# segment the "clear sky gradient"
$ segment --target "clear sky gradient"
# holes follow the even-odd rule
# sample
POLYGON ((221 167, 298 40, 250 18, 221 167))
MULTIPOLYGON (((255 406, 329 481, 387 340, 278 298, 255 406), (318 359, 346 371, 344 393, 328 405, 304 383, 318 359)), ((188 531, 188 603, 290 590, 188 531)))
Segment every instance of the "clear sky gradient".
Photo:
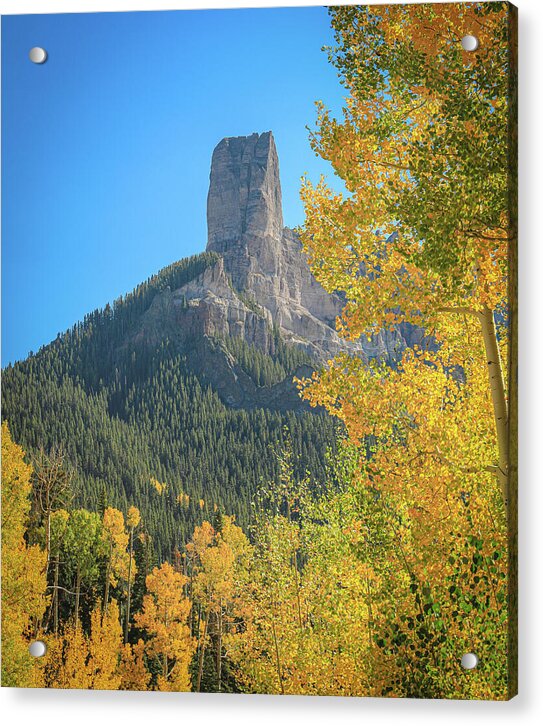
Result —
POLYGON ((321 46, 333 43, 326 9, 317 7, 273 9, 9 16, 2 18, 2 365, 26 357, 94 309, 114 300, 167 264, 206 249, 206 199, 212 150, 222 137, 273 130, 279 152, 285 224, 295 226, 304 220, 299 196, 300 177, 305 171, 314 179, 331 169, 310 151, 306 126, 315 123, 314 101, 320 99, 339 110, 344 92, 321 46), (50 59, 41 67, 27 60, 30 47, 45 46, 50 59))

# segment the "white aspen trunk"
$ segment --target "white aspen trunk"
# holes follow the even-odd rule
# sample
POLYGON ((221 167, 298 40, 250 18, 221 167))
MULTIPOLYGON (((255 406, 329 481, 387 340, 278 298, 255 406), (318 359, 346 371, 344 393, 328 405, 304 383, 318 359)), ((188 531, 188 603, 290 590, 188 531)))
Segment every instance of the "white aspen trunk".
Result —
POLYGON ((210 606, 207 611, 207 615, 204 624, 204 629, 201 640, 199 659, 199 666, 198 671, 196 691, 200 692, 204 661, 205 649, 205 639, 206 641, 208 623, 210 615, 210 606))
POLYGON ((508 429, 508 412, 502 366, 496 334, 493 311, 487 308, 480 315, 481 324, 486 356, 495 423, 498 448, 498 469, 497 476, 506 509, 508 505, 509 434, 508 429))

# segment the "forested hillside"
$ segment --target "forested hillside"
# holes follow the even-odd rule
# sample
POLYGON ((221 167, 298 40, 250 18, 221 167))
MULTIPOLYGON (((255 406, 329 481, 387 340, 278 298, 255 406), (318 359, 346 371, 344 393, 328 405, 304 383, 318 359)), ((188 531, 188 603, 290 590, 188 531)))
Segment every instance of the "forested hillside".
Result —
MULTIPOLYGON (((205 253, 171 265, 110 306, 96 311, 28 359, 3 370, 2 417, 8 421, 14 436, 30 455, 60 447, 74 472, 75 503, 95 511, 110 505, 125 510, 130 503, 140 507, 159 560, 171 558, 174 547, 183 545, 204 513, 211 517, 216 510, 233 513, 241 524, 249 524, 250 503, 258 482, 275 480, 278 474, 276 452, 283 447, 285 431, 289 431, 301 475, 307 469, 316 477, 322 476, 326 449, 334 445, 336 424, 324 413, 233 409, 224 404, 217 393, 196 374, 185 358, 193 342, 163 339, 158 342, 136 339, 142 317, 160 292, 181 287, 217 261, 216 253, 205 253)), ((282 343, 275 330, 276 344, 271 356, 238 339, 216 340, 216 345, 224 345, 257 386, 267 386, 292 376, 298 366, 311 360, 302 351, 282 343)))

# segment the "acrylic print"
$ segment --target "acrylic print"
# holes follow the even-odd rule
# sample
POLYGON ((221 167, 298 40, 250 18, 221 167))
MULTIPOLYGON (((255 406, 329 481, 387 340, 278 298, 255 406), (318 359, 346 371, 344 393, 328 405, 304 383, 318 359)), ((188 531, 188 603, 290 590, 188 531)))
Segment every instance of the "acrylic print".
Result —
POLYGON ((504 700, 516 694, 516 10, 505 2, 17 16, 3 17, 2 484, 2 684, 19 687, 504 700))

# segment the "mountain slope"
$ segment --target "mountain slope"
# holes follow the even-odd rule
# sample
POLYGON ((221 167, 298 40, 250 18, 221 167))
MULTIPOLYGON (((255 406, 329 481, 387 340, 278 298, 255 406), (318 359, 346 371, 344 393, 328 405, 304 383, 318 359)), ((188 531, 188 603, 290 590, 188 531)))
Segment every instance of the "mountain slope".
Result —
POLYGON ((267 132, 260 135, 223 139, 213 151, 207 212, 208 232, 207 252, 218 255, 217 261, 189 282, 169 291, 156 300, 150 318, 141 335, 153 338, 167 327, 179 335, 193 334, 201 336, 241 338, 265 353, 273 353, 277 330, 282 341, 290 343, 304 351, 319 364, 341 351, 355 353, 365 359, 377 357, 392 362, 398 359, 407 345, 411 345, 420 335, 417 330, 383 331, 372 339, 348 342, 338 336, 334 324, 346 301, 340 295, 327 293, 311 274, 298 234, 283 225, 279 164, 273 134, 267 132))
POLYGON ((300 477, 308 470, 316 481, 324 477, 327 449, 335 447, 336 425, 327 415, 310 410, 299 398, 292 377, 307 374, 341 349, 393 361, 410 341, 401 333, 382 335, 374 341, 350 344, 338 337, 333 326, 343 304, 339 296, 327 294, 311 275, 297 234, 283 226, 277 154, 272 133, 222 140, 213 153, 208 202, 208 251, 168 266, 128 295, 93 313, 34 355, 3 371, 2 414, 8 421, 14 437, 28 451, 62 445, 76 472, 76 502, 96 510, 106 502, 125 510, 132 502, 140 508, 160 558, 170 558, 173 548, 185 541, 202 517, 211 517, 216 509, 235 514, 241 524, 249 523, 252 497, 260 481, 273 482, 278 476, 277 454, 290 438, 300 477), (161 493, 154 483, 167 484, 161 493))

